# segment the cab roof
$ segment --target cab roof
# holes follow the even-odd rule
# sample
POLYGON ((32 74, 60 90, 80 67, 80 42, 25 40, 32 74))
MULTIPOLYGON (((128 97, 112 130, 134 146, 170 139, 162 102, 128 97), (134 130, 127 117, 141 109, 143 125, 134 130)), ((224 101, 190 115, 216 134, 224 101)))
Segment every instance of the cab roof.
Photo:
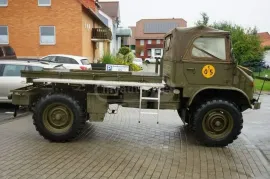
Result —
POLYGON ((187 51, 192 44, 193 41, 197 38, 202 36, 206 36, 223 37, 227 36, 231 33, 229 31, 225 31, 216 29, 202 25, 201 26, 189 27, 177 27, 173 29, 165 35, 165 42, 167 38, 167 37, 171 37, 170 40, 169 46, 165 51, 166 55, 172 56, 174 60, 182 60, 184 57, 187 51))
POLYGON ((165 37, 166 37, 173 34, 184 35, 190 35, 192 36, 200 34, 206 34, 213 33, 218 34, 216 33, 221 34, 229 34, 230 32, 217 29, 209 27, 204 25, 199 25, 201 26, 187 27, 177 27, 173 29, 166 34, 165 33, 165 37))

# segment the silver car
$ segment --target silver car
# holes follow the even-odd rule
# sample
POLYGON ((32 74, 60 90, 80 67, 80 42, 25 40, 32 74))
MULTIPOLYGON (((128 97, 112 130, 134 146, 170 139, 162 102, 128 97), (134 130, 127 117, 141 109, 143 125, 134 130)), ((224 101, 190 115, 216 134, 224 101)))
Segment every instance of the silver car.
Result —
POLYGON ((22 77, 21 76, 21 70, 40 71, 44 69, 44 68, 49 69, 62 69, 64 68, 60 66, 62 65, 54 65, 47 63, 43 63, 39 62, 31 61, 11 60, 0 60, 0 103, 11 103, 11 99, 8 99, 8 95, 9 95, 11 90, 18 88, 19 88, 30 85, 30 84, 26 82, 26 78, 22 77))

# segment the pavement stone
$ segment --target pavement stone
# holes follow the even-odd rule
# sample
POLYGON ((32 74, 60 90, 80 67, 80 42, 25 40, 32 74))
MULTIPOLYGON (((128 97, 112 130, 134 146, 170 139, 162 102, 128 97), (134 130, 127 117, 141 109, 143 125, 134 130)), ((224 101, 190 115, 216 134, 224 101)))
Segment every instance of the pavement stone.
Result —
POLYGON ((243 132, 235 142, 224 148, 212 148, 201 146, 195 141, 192 135, 183 125, 176 111, 166 110, 160 112, 160 124, 156 124, 155 116, 144 116, 142 121, 139 125, 138 120, 139 113, 137 109, 123 108, 119 107, 119 113, 114 115, 106 114, 104 123, 88 123, 83 133, 76 141, 68 143, 52 143, 47 141, 37 133, 32 123, 31 116, 27 116, 14 121, 0 125, 0 178, 53 178, 74 178, 78 179, 89 178, 93 179, 96 178, 146 178, 219 178, 270 178, 270 166, 269 162, 270 150, 270 142, 268 126, 270 122, 263 118, 258 118, 258 116, 268 116, 270 107, 270 97, 264 96, 263 100, 269 100, 269 103, 265 103, 260 111, 248 111, 244 114, 245 122, 243 132))

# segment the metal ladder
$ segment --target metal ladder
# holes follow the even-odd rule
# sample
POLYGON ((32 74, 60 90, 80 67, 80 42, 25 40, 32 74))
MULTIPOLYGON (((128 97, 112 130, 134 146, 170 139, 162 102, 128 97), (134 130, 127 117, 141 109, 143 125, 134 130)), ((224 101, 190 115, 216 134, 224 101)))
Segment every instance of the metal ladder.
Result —
POLYGON ((142 92, 142 87, 140 87, 140 98, 139 113, 139 121, 138 121, 140 124, 141 120, 141 116, 142 114, 157 115, 157 124, 159 124, 159 119, 160 103, 160 96, 161 90, 159 86, 158 89, 158 96, 157 98, 149 97, 143 97, 142 92), (158 102, 158 105, 157 112, 143 112, 142 109, 142 102, 143 100, 147 100, 156 101, 158 102))

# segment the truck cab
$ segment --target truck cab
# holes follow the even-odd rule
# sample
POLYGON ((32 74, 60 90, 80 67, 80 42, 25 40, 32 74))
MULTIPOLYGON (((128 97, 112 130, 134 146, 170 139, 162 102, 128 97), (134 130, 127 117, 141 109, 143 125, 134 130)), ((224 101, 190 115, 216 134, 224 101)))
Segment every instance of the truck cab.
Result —
POLYGON ((252 77, 252 71, 237 65, 236 59, 234 59, 230 36, 230 32, 215 29, 204 26, 197 26, 199 27, 183 28, 176 28, 165 36, 163 64, 163 74, 165 82, 170 86, 180 89, 182 92, 183 98, 187 98, 187 104, 182 104, 185 105, 190 106, 195 103, 203 97, 224 97, 230 97, 239 107, 243 111, 253 106, 251 106, 254 101, 253 95, 254 91, 254 80, 252 77))
POLYGON ((165 35, 164 54, 161 64, 163 67, 161 72, 165 82, 169 87, 179 91, 180 95, 178 113, 184 123, 187 123, 195 133, 196 138, 201 142, 207 145, 214 146, 216 145, 221 146, 226 145, 236 139, 242 128, 243 121, 242 116, 242 112, 248 109, 260 106, 260 103, 254 97, 254 80, 252 76, 252 71, 241 66, 237 65, 237 61, 234 57, 231 43, 230 32, 219 30, 204 26, 186 28, 176 28, 165 35))

